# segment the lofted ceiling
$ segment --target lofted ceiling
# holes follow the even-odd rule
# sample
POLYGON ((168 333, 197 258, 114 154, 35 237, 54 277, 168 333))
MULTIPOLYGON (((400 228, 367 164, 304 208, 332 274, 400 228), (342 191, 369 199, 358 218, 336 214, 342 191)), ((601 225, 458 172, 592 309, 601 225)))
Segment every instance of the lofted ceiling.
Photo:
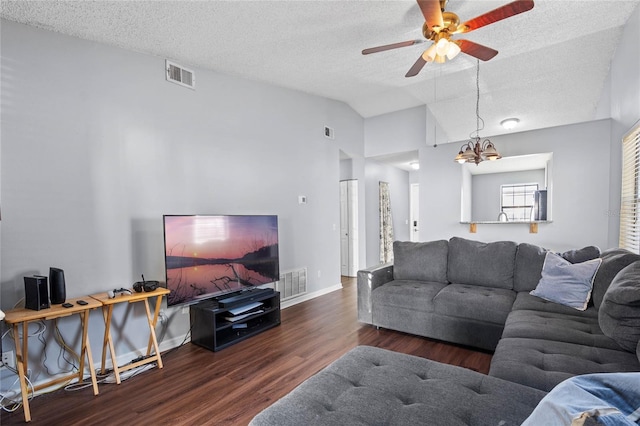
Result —
MULTIPOLYGON (((430 44, 426 43, 365 56, 360 53, 365 48, 414 39, 421 39, 422 15, 415 0, 399 1, 339 0, 287 1, 63 1, 2 1, 1 18, 82 38, 172 59, 187 67, 200 67, 235 76, 264 82, 345 102, 365 118, 426 104, 450 142, 466 140, 475 128, 476 80, 475 58, 462 54, 444 64, 427 64, 417 77, 405 78, 405 73, 430 44)), ((480 63, 480 114, 486 124, 482 136, 492 136, 507 132, 498 124, 506 117, 520 118, 519 131, 562 125, 593 120, 606 83, 611 61, 626 22, 640 1, 612 0, 536 0, 532 10, 465 34, 464 38, 499 50, 495 59, 480 63)), ((452 0, 445 7, 465 21, 501 6, 510 1, 452 0)))

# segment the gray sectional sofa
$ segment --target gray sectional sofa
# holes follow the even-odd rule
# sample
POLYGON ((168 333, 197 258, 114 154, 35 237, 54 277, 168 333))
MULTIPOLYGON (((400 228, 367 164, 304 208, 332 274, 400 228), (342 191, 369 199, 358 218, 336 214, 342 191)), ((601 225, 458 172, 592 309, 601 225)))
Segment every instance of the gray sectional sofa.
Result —
MULTIPOLYGON (((486 243, 454 237, 449 240, 422 243, 396 242, 394 246, 394 263, 358 271, 358 320, 371 325, 493 351, 489 375, 410 356, 368 347, 356 348, 298 387, 290 394, 254 418, 251 425, 325 424, 521 424, 547 392, 566 379, 579 375, 640 371, 640 256, 621 249, 611 249, 602 253, 594 246, 555 255, 535 245, 503 241, 486 243), (588 283, 587 291, 562 274, 588 266, 591 272, 576 280, 588 283), (559 273, 544 262, 547 258, 560 259, 559 279, 553 275, 559 273), (531 294, 541 294, 553 289, 550 301, 531 294), (567 306, 586 296, 580 309, 567 306)), ((636 396, 640 397, 640 380, 636 396)))
POLYGON ((394 242, 394 263, 358 271, 358 320, 372 325, 494 351, 489 375, 547 391, 566 378, 581 374, 609 372, 640 371, 640 361, 636 351, 640 334, 640 275, 633 265, 640 266, 640 256, 621 249, 610 249, 601 254, 599 249, 593 246, 561 253, 561 257, 573 265, 599 258, 601 261, 594 278, 590 305, 582 311, 532 295, 541 278, 547 250, 531 244, 502 241, 486 243, 455 237, 448 240, 420 243, 394 242), (627 284, 624 289, 618 284, 624 280, 627 284))

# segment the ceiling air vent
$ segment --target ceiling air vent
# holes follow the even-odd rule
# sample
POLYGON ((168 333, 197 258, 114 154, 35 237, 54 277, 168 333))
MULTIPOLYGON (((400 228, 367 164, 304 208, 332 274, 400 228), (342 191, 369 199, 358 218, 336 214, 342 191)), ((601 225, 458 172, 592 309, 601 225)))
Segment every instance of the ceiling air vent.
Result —
POLYGON ((324 136, 329 139, 334 139, 334 129, 327 126, 324 126, 324 136))
POLYGON ((183 67, 179 65, 168 60, 166 60, 166 65, 165 69, 166 73, 166 80, 192 89, 196 88, 195 87, 195 76, 193 71, 183 67))

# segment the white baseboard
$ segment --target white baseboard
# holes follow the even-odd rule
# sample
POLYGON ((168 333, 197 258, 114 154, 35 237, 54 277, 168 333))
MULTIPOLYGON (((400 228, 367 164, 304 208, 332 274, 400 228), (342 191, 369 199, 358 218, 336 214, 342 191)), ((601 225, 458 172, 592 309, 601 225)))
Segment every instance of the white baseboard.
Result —
POLYGON ((286 300, 281 303, 281 309, 285 309, 291 306, 293 306, 302 302, 313 299, 320 296, 327 294, 334 291, 341 290, 343 287, 341 283, 315 292, 302 294, 301 296, 286 300))

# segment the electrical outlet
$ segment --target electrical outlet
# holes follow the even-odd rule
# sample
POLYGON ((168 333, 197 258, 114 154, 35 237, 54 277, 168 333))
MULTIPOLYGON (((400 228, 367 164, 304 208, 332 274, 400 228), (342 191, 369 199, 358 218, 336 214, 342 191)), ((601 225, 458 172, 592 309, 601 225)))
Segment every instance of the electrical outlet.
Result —
POLYGON ((2 353, 2 361, 3 365, 9 368, 15 369, 15 359, 14 352, 12 351, 5 351, 3 352, 2 353))

